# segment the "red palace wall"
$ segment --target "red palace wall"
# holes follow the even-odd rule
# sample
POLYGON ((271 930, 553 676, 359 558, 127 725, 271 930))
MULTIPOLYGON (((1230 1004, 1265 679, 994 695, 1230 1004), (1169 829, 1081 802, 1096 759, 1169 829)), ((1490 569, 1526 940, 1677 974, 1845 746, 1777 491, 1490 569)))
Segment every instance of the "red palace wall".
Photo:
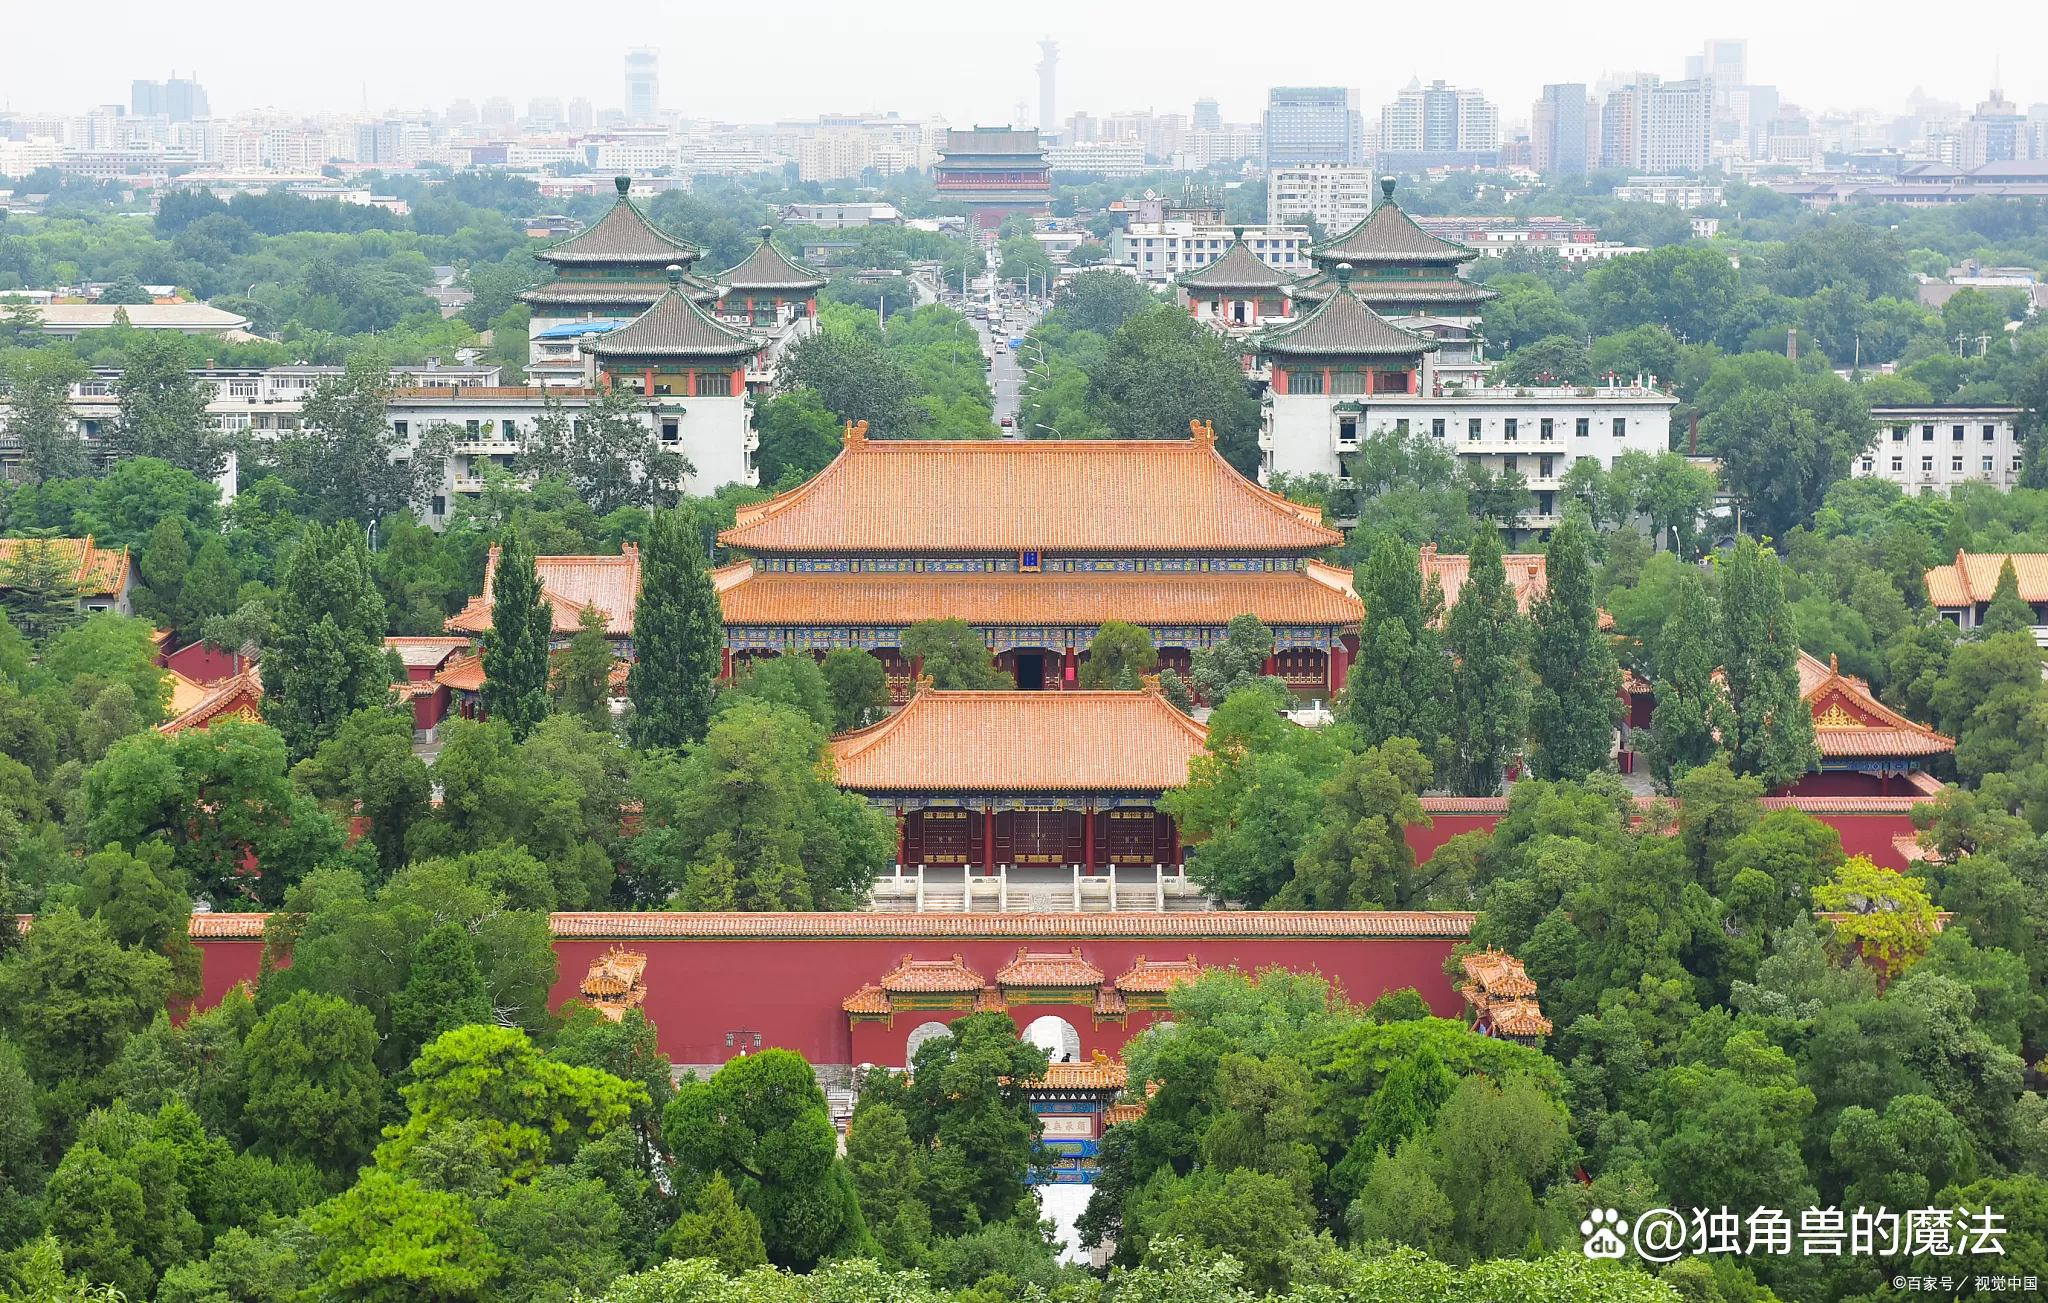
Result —
MULTIPOLYGON (((1457 938, 1397 939, 1178 939, 1155 936, 1141 940, 995 939, 611 940, 557 940, 560 974, 549 1000, 556 1006, 573 998, 588 967, 614 945, 647 954, 645 1011, 657 1027, 660 1047, 674 1063, 718 1064, 735 1055, 744 1033, 761 1032, 763 1046, 797 1050, 813 1063, 903 1066, 905 1039, 923 1021, 951 1021, 965 1011, 913 1010, 897 1012, 893 1026, 868 1021, 852 1026, 840 1003, 863 985, 876 982, 909 956, 940 961, 958 954, 988 981, 1026 945, 1033 951, 1065 953, 1078 944, 1084 957, 1112 981, 1141 955, 1157 960, 1195 956, 1203 965, 1317 971, 1339 984, 1353 1001, 1369 1002, 1388 990, 1413 986, 1444 1016, 1459 1016, 1464 1005, 1441 968, 1457 938)), ((1020 1028, 1042 1014, 1057 1014, 1077 1028, 1084 1058, 1098 1048, 1113 1058, 1150 1015, 1130 1014, 1126 1025, 1095 1023, 1089 1005, 1019 1006, 1010 1011, 1020 1028)))
MULTIPOLYGON (((1916 834, 1909 812, 1926 797, 1830 796, 1803 794, 1795 797, 1766 797, 1762 803, 1766 808, 1800 808, 1839 833, 1845 854, 1866 856, 1878 866, 1898 871, 1909 870, 1911 863, 1896 838, 1910 843, 1916 834)), ((1424 798, 1424 808, 1430 815, 1433 826, 1412 825, 1405 830, 1405 840, 1419 863, 1425 862, 1455 834, 1472 831, 1490 832, 1506 811, 1506 798, 1424 798)))
MULTIPOLYGON (((904 957, 949 961, 956 953, 990 985, 1020 949, 1064 955, 1076 949, 1112 982, 1143 956, 1156 961, 1194 957, 1205 966, 1320 972, 1359 1003, 1411 985, 1443 1016, 1459 1017, 1464 1005, 1442 968, 1454 945, 1469 932, 1470 914, 968 915, 686 915, 651 913, 558 915, 553 918, 559 969, 549 1002, 555 1008, 572 999, 593 963, 614 947, 646 955, 644 1011, 657 1027, 660 1049, 678 1064, 718 1064, 755 1045, 796 1050, 815 1064, 903 1066, 905 1039, 920 1023, 957 1019, 959 1010, 904 1010, 892 1022, 850 1024, 841 1001, 895 969, 904 957), (700 935, 644 935, 649 931, 700 935)), ((201 1008, 214 1006, 239 981, 257 982, 263 952, 261 915, 198 915, 191 931, 203 958, 201 1008)), ((1010 1011, 1021 1029, 1042 1014, 1060 1015, 1077 1030, 1084 1057, 1099 1049, 1112 1056, 1156 1015, 1134 1009, 1123 1024, 1095 1021, 1090 1004, 1016 1006, 1010 1011)))

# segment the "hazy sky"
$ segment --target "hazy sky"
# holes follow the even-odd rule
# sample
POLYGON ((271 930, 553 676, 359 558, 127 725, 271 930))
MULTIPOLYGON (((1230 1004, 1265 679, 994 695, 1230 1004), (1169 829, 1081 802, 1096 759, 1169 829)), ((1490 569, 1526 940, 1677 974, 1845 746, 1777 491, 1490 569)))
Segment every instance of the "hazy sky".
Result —
POLYGON ((2003 90, 2021 105, 2048 100, 2048 4, 2040 0, 1981 0, 1946 18, 1900 0, 1790 4, 1782 0, 1723 0, 1711 6, 1570 3, 1538 5, 1500 0, 1367 4, 1330 0, 1261 5, 1200 0, 1132 7, 1050 0, 1027 5, 909 0, 880 4, 828 0, 672 5, 646 0, 509 0, 459 5, 381 0, 293 4, 100 0, 90 5, 0 0, 0 102, 13 108, 76 112, 93 103, 126 102, 132 78, 198 74, 218 115, 261 106, 310 111, 425 106, 507 94, 521 109, 531 95, 586 96, 599 108, 622 104, 623 48, 642 43, 660 48, 663 107, 738 122, 871 109, 945 115, 953 124, 1010 122, 1020 98, 1037 114, 1036 40, 1048 36, 1062 43, 1057 112, 1188 111, 1198 95, 1218 98, 1225 120, 1255 120, 1270 84, 1339 84, 1357 87, 1371 110, 1413 75, 1482 87, 1509 121, 1523 119, 1541 84, 1640 69, 1675 77, 1706 37, 1747 37, 1751 77, 1807 108, 1899 110, 1913 87, 1970 105, 1983 97, 2003 50, 2003 90))

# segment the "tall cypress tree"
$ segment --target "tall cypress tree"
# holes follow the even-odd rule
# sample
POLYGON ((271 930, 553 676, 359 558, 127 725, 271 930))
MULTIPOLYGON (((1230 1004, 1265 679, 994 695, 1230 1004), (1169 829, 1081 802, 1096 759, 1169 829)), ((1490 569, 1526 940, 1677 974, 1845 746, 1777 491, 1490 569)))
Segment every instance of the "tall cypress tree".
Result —
POLYGON ((1660 789, 1668 793, 1687 771, 1708 763, 1721 751, 1722 739, 1732 738, 1733 724, 1725 691, 1715 675, 1714 607, 1696 570, 1689 566, 1680 574, 1675 603, 1666 617, 1655 646, 1655 707, 1651 718, 1650 769, 1660 789))
POLYGON ((509 531, 501 545, 492 577, 492 628, 484 638, 482 703, 491 717, 505 721, 516 739, 523 740, 548 713, 549 643, 552 632, 552 606, 541 592, 533 551, 509 531))
POLYGON ((1461 795, 1488 796, 1498 791, 1508 761, 1523 744, 1526 733, 1528 698, 1526 678, 1520 659, 1527 640, 1526 626, 1512 588, 1507 583, 1498 533, 1490 527, 1481 527, 1471 550, 1467 579, 1446 621, 1445 641, 1452 658, 1451 681, 1452 734, 1456 763, 1449 778, 1461 795))
POLYGON ((446 1032, 462 1026, 492 1023, 493 1013, 470 937, 461 924, 451 921, 436 926, 421 939, 413 951, 405 987, 393 997, 390 1008, 392 1035, 403 1057, 397 1067, 411 1062, 422 1046, 446 1032))
POLYGON ((1726 567, 1721 596, 1720 651, 1734 728, 1723 734, 1736 773, 1759 775, 1770 789, 1790 783, 1819 763, 1811 712, 1801 699, 1798 671, 1799 650, 1792 612, 1784 597, 1781 565, 1777 556, 1751 537, 1740 537, 1726 567))
POLYGON ((1537 679, 1531 702, 1532 767, 1537 777, 1549 780, 1579 780, 1607 765, 1622 710, 1619 669, 1612 646, 1600 629, 1593 581, 1590 525, 1577 514, 1569 516, 1552 534, 1547 559, 1547 594, 1535 607, 1530 666, 1537 679))
POLYGON ((1358 663, 1347 676, 1346 716, 1360 728, 1368 745, 1377 746, 1396 736, 1417 739, 1426 755, 1439 755, 1447 747, 1445 706, 1449 693, 1449 672, 1438 631, 1431 626, 1436 611, 1422 580, 1415 552, 1393 535, 1381 536, 1354 581, 1364 607, 1358 663))
POLYGON ((721 609, 693 522, 684 512, 672 510, 654 514, 642 549, 642 586, 634 622, 636 660, 629 674, 628 691, 635 708, 634 729, 636 743, 643 748, 676 747, 702 739, 707 729, 719 671, 723 633, 721 609))
POLYGON ((273 629, 261 663, 264 720, 282 732, 295 758, 307 757, 355 711, 385 703, 392 682, 384 643, 385 617, 362 527, 346 521, 329 526, 310 525, 281 568, 273 629))
POLYGON ((2016 572, 2011 556, 2004 557, 1992 599, 1987 606, 1984 619, 1979 626, 1984 636, 2000 633, 2028 631, 2037 621, 2032 607, 2020 598, 2016 572))

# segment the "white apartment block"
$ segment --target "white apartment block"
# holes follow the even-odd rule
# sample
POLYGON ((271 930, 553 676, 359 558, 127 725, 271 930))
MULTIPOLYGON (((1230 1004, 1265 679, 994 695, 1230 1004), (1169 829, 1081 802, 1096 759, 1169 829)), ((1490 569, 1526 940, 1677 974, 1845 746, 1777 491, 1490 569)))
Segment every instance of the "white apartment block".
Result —
MULTIPOLYGON (((1236 237, 1234 227, 1199 225, 1189 221, 1170 220, 1162 222, 1133 222, 1124 230, 1112 231, 1109 241, 1110 261, 1134 271, 1140 279, 1163 282, 1185 271, 1195 271, 1223 257, 1236 237)), ((1305 273, 1312 269, 1307 255, 1312 242, 1307 226, 1269 224, 1243 227, 1245 244, 1259 260, 1284 273, 1305 273)))
POLYGON ((1140 176, 1149 171, 1144 143, 1135 139, 1111 139, 1045 147, 1044 152, 1048 168, 1053 171, 1073 171, 1094 173, 1113 180, 1140 176))
POLYGON ((1331 234, 1347 230, 1369 214, 1377 199, 1375 172, 1370 168, 1335 164, 1318 163, 1280 166, 1268 172, 1268 224, 1299 222, 1312 218, 1331 234))
POLYGON ((1671 411, 1677 406, 1676 396, 1639 384, 1593 387, 1471 387, 1434 397, 1426 374, 1423 393, 1351 395, 1265 393, 1260 434, 1262 483, 1277 475, 1326 475, 1346 484, 1345 455, 1356 450, 1362 438, 1391 431, 1427 436, 1462 463, 1476 462, 1495 474, 1512 471, 1521 475, 1537 501, 1518 523, 1519 530, 1547 530, 1561 521, 1560 484, 1572 465, 1589 456, 1611 471, 1616 456, 1633 450, 1655 455, 1669 449, 1671 411))
POLYGON ((795 142, 800 180, 823 182, 859 177, 871 163, 872 153, 868 137, 857 129, 824 130, 795 142))
POLYGON ((62 146, 58 140, 49 136, 37 136, 22 140, 0 139, 0 177, 18 179, 42 168, 56 165, 62 155, 62 146))
POLYGON ((1876 433, 1872 445, 1852 462, 1851 476, 1889 479, 1910 494, 1948 494, 1954 485, 1971 481, 2008 489, 2017 485, 2024 466, 2024 442, 2015 431, 2020 408, 2005 406, 1971 407, 1872 407, 1870 415, 1876 433))
MULTIPOLYGON (((516 459, 546 408, 538 387, 500 385, 501 369, 494 366, 394 367, 387 414, 393 433, 405 441, 394 459, 415 459, 426 436, 445 430, 450 440, 439 486, 419 509, 424 522, 437 529, 446 524, 460 499, 480 493, 491 470, 516 471, 516 459)), ((708 494, 724 483, 755 483, 753 454, 759 443, 751 424, 752 390, 769 378, 750 370, 746 392, 728 395, 694 395, 684 404, 657 399, 644 416, 650 437, 666 449, 681 452, 695 468, 685 485, 691 493, 708 494)), ((302 407, 322 379, 341 373, 342 367, 289 366, 264 369, 207 369, 193 373, 211 389, 206 415, 210 428, 262 441, 300 429, 302 407)), ((78 431, 91 452, 118 422, 117 371, 102 369, 72 389, 71 404, 78 431)), ((588 402, 587 391, 557 391, 572 420, 588 402)), ((22 451, 0 437, 0 473, 9 473, 22 451)), ((224 501, 233 497, 237 468, 232 458, 220 481, 224 501)), ((0 401, 0 432, 5 430, 5 403, 0 401)))

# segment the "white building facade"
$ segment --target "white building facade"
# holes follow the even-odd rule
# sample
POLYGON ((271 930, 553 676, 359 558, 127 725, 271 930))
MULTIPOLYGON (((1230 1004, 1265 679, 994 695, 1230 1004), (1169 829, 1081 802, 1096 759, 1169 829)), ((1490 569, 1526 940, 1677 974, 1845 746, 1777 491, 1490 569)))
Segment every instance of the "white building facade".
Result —
MULTIPOLYGON (((1160 222, 1133 222, 1125 229, 1112 232, 1109 240, 1110 260, 1133 271, 1142 280, 1164 282, 1186 271, 1196 271, 1222 258, 1231 249, 1238 227, 1201 225, 1188 221, 1169 220, 1160 222)), ((1307 226, 1270 225, 1241 227, 1245 244, 1258 260, 1277 270, 1292 274, 1310 271, 1308 252, 1312 242, 1307 226)))
POLYGON ((1314 220, 1327 231, 1342 231, 1364 219, 1375 205, 1376 176, 1372 168, 1327 163, 1290 165, 1273 169, 1268 176, 1268 225, 1314 220))
POLYGON ((1853 461, 1850 474, 1855 477, 1888 479, 1910 494, 1949 494, 1957 483, 1980 483, 2007 490, 2018 485, 2024 466, 2024 442, 2015 428, 2022 409, 2008 406, 1930 407, 1873 407, 1870 414, 1876 432, 1872 445, 1853 461))

